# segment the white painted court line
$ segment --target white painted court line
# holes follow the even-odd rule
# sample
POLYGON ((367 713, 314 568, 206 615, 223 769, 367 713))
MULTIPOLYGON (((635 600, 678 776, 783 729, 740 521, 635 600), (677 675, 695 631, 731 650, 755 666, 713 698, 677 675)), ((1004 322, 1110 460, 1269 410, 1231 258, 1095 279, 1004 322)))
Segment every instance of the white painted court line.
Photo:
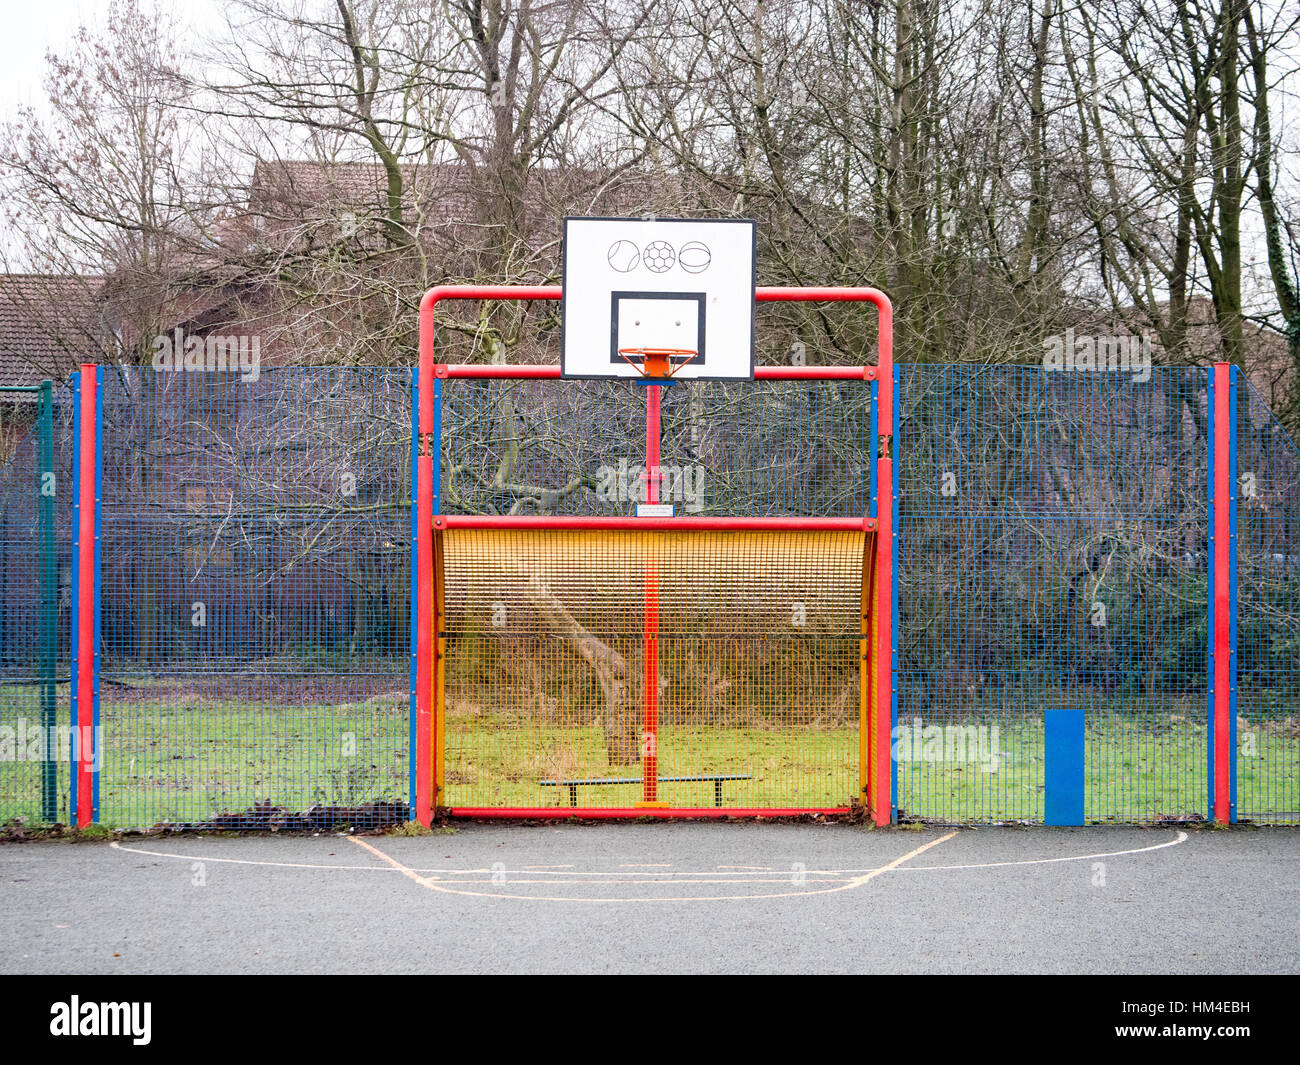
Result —
POLYGON ((1188 839, 1188 834, 1180 829, 1175 839, 1147 847, 1103 853, 1001 862, 940 866, 910 866, 906 871, 945 871, 994 868, 1029 865, 1041 865, 1065 862, 1091 860, 1152 852, 1181 844, 1188 839))
MULTIPOLYGON (((523 895, 494 892, 469 891, 422 876, 361 838, 347 837, 353 842, 428 890, 447 894, 528 902, 553 902, 602 905, 609 904, 749 901, 783 898, 799 898, 850 891, 862 887, 877 877, 902 866, 911 859, 955 837, 958 831, 951 831, 943 836, 925 843, 884 865, 836 886, 799 891, 741 895, 604 897, 523 895)), ((610 881, 599 881, 604 885, 610 881)))
POLYGON ((374 865, 354 865, 319 863, 301 863, 216 857, 209 855, 193 854, 187 855, 129 846, 117 841, 112 841, 109 848, 126 853, 188 861, 298 869, 356 871, 378 871, 374 865))
MULTIPOLYGON (((452 877, 458 885, 490 883, 492 874, 508 876, 512 884, 535 885, 546 883, 616 885, 670 883, 675 879, 695 884, 743 883, 752 885, 789 882, 788 876, 774 877, 775 868, 758 866, 720 866, 710 870, 674 870, 642 865, 647 871, 636 876, 629 865, 618 871, 582 870, 571 865, 527 866, 518 869, 409 867, 401 863, 365 864, 291 862, 221 857, 208 854, 185 854, 128 845, 114 840, 109 847, 120 852, 183 861, 287 869, 397 873, 435 880, 452 877), (481 881, 466 879, 473 877, 488 878, 481 881)), ((1105 852, 998 862, 939 865, 892 864, 880 867, 833 869, 810 868, 804 871, 809 883, 833 883, 841 885, 831 891, 853 886, 863 877, 873 877, 884 871, 921 872, 957 871, 1031 866, 1106 859, 1147 853, 1176 846, 1188 840, 1188 833, 1180 830, 1173 839, 1144 847, 1105 852)), ((782 894, 731 897, 770 898, 813 894, 821 892, 793 892, 782 894)), ((487 897, 528 898, 520 895, 493 895, 471 891, 461 893, 487 897)), ((359 844, 360 837, 343 837, 359 844)), ((440 889, 451 890, 444 881, 440 889)), ((706 896, 712 900, 723 896, 706 896)))

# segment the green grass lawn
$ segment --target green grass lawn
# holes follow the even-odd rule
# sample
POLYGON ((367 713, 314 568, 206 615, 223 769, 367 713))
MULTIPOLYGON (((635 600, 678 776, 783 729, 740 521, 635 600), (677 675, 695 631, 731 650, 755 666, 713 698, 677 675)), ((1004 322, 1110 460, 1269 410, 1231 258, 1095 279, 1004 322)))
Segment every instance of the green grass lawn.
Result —
MULTIPOLYGON (((107 693, 101 703, 105 750, 101 779, 101 821, 121 827, 146 827, 162 821, 201 821, 267 800, 296 812, 317 805, 354 805, 373 800, 404 801, 408 782, 406 707, 390 700, 310 706, 211 701, 160 685, 118 703, 107 693)), ((723 785, 726 806, 847 806, 857 790, 857 740, 854 728, 710 728, 665 724, 660 731, 660 776, 719 774, 752 777, 723 785)), ((540 786, 541 779, 638 778, 639 765, 609 767, 599 727, 545 727, 482 711, 448 718, 445 803, 464 806, 567 806, 567 789, 540 786)), ((1086 743, 1086 811, 1090 821, 1151 821, 1206 813, 1205 731, 1187 722, 1156 733, 1117 716, 1091 714, 1086 743)), ((1040 723, 999 727, 996 772, 978 761, 902 760, 898 764, 899 804, 908 816, 957 822, 1041 820, 1043 813, 1043 741, 1040 723)), ((1296 738, 1280 727, 1251 726, 1253 755, 1238 759, 1238 809, 1242 818, 1300 820, 1300 765, 1296 738)), ((0 819, 38 816, 40 763, 0 759, 0 819)), ((0 728, 32 714, 34 688, 0 685, 0 728)), ((712 806, 713 784, 663 784, 661 798, 678 806, 712 806)), ((638 786, 584 787, 580 805, 629 805, 641 796, 638 786)), ((60 807, 65 814, 68 772, 60 767, 60 807)))
MULTIPOLYGON (((857 734, 851 730, 721 729, 665 724, 659 730, 659 777, 706 775, 748 776, 753 779, 723 782, 724 805, 816 808, 849 806, 857 791, 857 734)), ((453 806, 552 806, 568 803, 568 789, 541 786, 541 780, 640 779, 641 765, 611 766, 607 762, 603 732, 598 726, 555 728, 510 724, 491 714, 471 719, 449 719, 445 765, 446 803, 453 806)), ((715 794, 712 782, 663 783, 658 798, 683 807, 714 806, 715 794)), ((630 785, 581 786, 578 805, 629 806, 643 797, 640 786, 630 785)))

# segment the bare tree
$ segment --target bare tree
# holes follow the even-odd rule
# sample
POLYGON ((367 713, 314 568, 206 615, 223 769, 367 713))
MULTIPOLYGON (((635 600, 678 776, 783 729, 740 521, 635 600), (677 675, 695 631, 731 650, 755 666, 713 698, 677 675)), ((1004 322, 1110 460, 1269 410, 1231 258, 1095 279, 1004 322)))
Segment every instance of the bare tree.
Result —
POLYGON ((170 309, 192 283, 203 234, 215 214, 206 194, 205 137, 201 128, 184 120, 182 109, 186 96, 176 65, 185 61, 173 23, 147 11, 135 0, 113 0, 103 38, 80 30, 68 54, 48 56, 48 119, 27 108, 4 127, 0 158, 6 189, 5 223, 10 236, 6 267, 18 260, 29 270, 45 274, 88 277, 86 299, 98 298, 109 305, 117 329, 97 336, 100 357, 146 362, 153 338, 166 324, 170 309))

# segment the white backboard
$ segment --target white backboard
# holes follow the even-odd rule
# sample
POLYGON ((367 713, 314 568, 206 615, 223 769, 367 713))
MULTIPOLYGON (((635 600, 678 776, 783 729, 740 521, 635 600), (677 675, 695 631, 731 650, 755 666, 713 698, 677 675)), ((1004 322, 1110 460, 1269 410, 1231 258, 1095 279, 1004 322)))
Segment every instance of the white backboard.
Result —
POLYGON ((650 347, 684 349, 699 352, 693 360, 676 360, 681 378, 712 379, 752 379, 754 362, 755 223, 751 220, 604 218, 570 217, 564 219, 561 316, 563 377, 640 377, 639 371, 618 355, 618 348, 650 347))

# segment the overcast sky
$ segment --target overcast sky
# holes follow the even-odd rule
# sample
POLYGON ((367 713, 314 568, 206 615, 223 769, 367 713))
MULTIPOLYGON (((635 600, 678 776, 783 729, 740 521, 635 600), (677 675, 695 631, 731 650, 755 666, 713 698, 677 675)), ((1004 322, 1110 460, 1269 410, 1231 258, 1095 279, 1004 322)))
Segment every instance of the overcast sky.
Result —
POLYGON ((5 117, 11 117, 19 104, 39 105, 47 50, 61 50, 80 24, 99 22, 108 4, 94 0, 39 0, 39 2, 14 3, 6 5, 5 30, 0 36, 0 105, 5 117))
MULTIPOLYGON (((43 100, 42 84, 47 51, 63 51, 79 26, 102 27, 109 8, 109 0, 8 0, 4 6, 4 26, 0 36, 0 119, 12 118, 18 105, 25 104, 40 107, 43 100)), ((181 25, 218 27, 224 24, 221 4, 215 0, 159 0, 158 9, 172 12, 181 25)))

